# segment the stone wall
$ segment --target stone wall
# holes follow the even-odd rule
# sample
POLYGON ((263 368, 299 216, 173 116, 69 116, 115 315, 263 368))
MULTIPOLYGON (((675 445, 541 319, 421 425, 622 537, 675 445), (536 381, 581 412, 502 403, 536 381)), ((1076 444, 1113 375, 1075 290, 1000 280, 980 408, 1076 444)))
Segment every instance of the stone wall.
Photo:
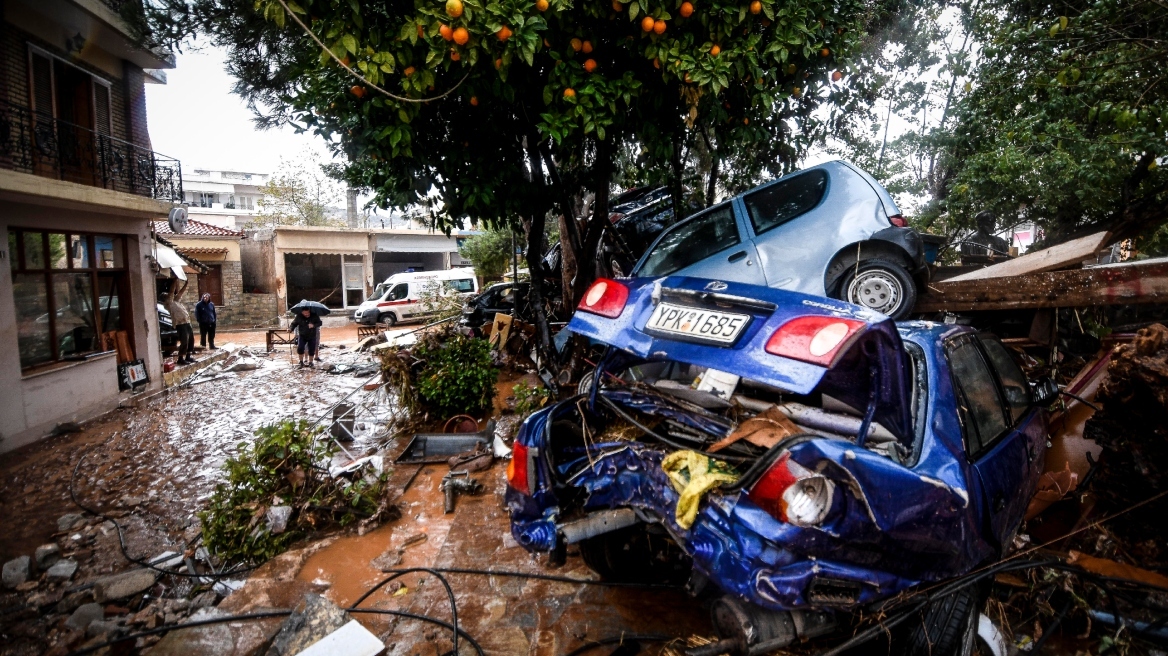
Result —
MULTIPOLYGON (((256 326, 277 325, 277 298, 275 294, 253 293, 245 293, 242 277, 242 267, 240 262, 223 261, 211 263, 221 267, 223 303, 216 306, 218 329, 239 328, 251 328, 256 326)), ((190 312, 193 325, 197 333, 197 323, 194 307, 199 299, 197 289, 198 284, 193 275, 188 292, 184 296, 185 304, 190 312)))

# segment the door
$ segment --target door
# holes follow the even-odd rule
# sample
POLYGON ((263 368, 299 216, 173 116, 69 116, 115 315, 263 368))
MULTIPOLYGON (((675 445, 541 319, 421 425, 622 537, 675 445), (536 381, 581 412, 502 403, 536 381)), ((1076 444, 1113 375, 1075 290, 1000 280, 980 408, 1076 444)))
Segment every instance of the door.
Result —
POLYGON ((743 237, 731 203, 726 202, 674 226, 662 234, 641 260, 634 275, 641 277, 661 277, 673 274, 758 285, 767 285, 754 245, 743 237))
POLYGON ((204 294, 210 294, 212 303, 218 307, 222 306, 222 272, 221 265, 207 265, 208 273, 198 275, 198 292, 200 301, 204 294))
POLYGON ((1014 428, 1011 414, 1004 403, 997 379, 979 346, 979 340, 972 335, 964 335, 947 343, 946 348, 953 383, 955 388, 968 458, 974 468, 987 536, 1004 550, 1023 515, 1030 498, 1025 489, 1030 473, 1030 460, 1027 456, 1025 437, 1014 428))
POLYGON ((345 288, 344 299, 346 308, 359 306, 365 300, 364 295, 364 287, 363 264, 359 262, 345 262, 343 266, 344 288, 345 288))

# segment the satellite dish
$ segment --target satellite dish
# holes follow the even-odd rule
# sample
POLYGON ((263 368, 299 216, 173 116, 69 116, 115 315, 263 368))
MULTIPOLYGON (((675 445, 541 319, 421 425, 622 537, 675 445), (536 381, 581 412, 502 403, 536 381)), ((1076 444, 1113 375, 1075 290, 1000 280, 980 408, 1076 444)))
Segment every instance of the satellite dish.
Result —
POLYGON ((176 234, 180 234, 184 232, 188 222, 187 211, 185 207, 175 207, 170 210, 168 218, 168 224, 172 232, 176 234))

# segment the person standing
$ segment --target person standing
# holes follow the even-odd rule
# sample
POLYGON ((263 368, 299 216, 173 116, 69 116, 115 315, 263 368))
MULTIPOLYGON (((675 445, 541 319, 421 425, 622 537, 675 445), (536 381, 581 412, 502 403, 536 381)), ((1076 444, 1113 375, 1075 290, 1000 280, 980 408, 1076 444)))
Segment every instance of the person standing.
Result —
POLYGON ((209 350, 215 350, 215 336, 217 319, 216 308, 209 293, 204 293, 201 298, 200 302, 196 304, 195 309, 196 320, 200 328, 200 345, 207 348, 209 340, 209 350))
POLYGON ((189 310, 179 301, 189 282, 184 280, 182 286, 178 288, 177 279, 171 282, 171 293, 163 293, 160 297, 161 302, 170 314, 177 333, 178 364, 189 364, 195 362, 192 356, 193 348, 193 330, 191 325, 189 310))
POLYGON ((297 351, 300 359, 299 363, 301 367, 305 366, 314 367, 318 344, 319 332, 321 321, 318 315, 305 308, 294 318, 289 327, 289 332, 295 331, 297 335, 297 351), (306 366, 305 358, 307 350, 308 361, 306 366))

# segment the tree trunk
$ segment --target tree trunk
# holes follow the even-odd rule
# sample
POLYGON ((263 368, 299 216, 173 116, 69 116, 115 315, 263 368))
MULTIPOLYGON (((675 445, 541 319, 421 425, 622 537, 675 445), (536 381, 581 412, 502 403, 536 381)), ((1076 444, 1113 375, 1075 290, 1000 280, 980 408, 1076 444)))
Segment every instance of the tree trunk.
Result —
POLYGON ((671 173, 670 185, 672 205, 675 219, 679 219, 683 216, 682 209, 683 198, 682 182, 681 133, 679 129, 673 133, 672 153, 670 157, 671 173))
POLYGON ((538 145, 538 134, 532 129, 524 140, 529 162, 532 183, 537 189, 536 197, 527 226, 527 249, 526 258, 529 270, 530 282, 530 296, 536 321, 537 351, 541 364, 554 372, 557 368, 551 356, 551 341, 545 306, 543 271, 543 245, 545 234, 545 219, 548 208, 547 197, 541 156, 538 145))
POLYGON ((711 163, 705 201, 705 207, 710 207, 715 203, 716 187, 719 175, 720 157, 720 147, 715 147, 708 135, 706 130, 702 130, 701 134, 711 158, 711 163))
POLYGON ((595 196, 580 259, 586 265, 579 270, 577 279, 573 287, 572 304, 573 309, 582 298, 585 291, 596 278, 597 270, 596 262, 601 236, 609 221, 610 210, 609 205, 610 192, 609 191, 613 166, 612 144, 605 140, 598 140, 596 144, 596 159, 593 167, 595 196))

